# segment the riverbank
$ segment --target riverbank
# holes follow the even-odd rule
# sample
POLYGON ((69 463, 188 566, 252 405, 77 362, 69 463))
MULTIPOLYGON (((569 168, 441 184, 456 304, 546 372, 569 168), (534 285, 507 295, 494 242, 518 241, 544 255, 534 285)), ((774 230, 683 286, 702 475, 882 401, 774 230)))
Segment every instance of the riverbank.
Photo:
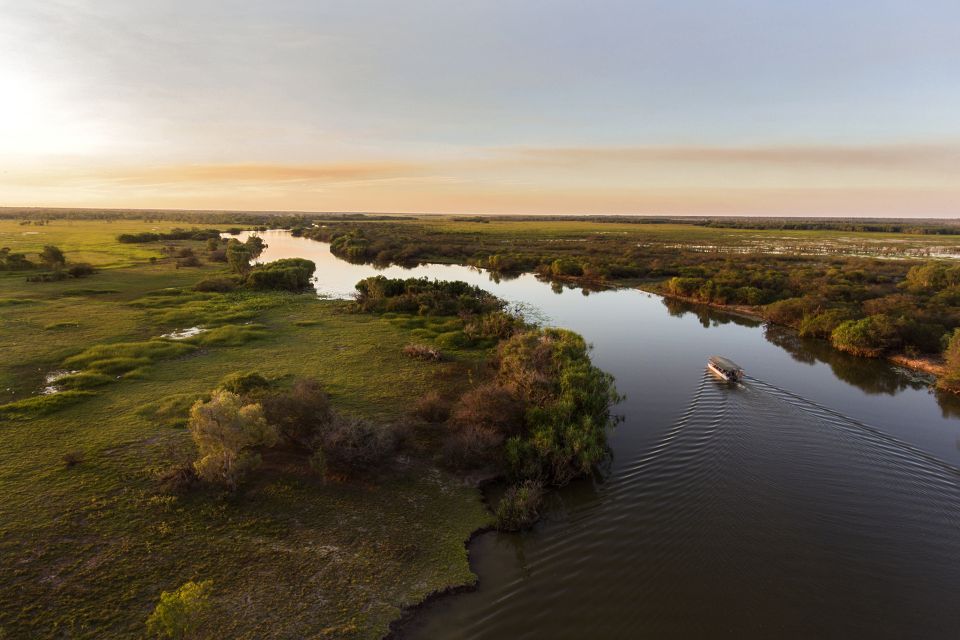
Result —
MULTIPOLYGON (((660 296, 667 299, 680 301, 693 305, 713 309, 761 323, 772 322, 763 316, 761 307, 741 305, 724 305, 717 303, 704 302, 693 298, 668 294, 656 287, 638 285, 633 288, 660 296)), ((945 374, 945 362, 941 356, 911 356, 904 354, 890 354, 880 358, 907 369, 920 372, 934 376, 930 386, 936 385, 936 379, 945 374)), ((777 325, 795 333, 796 330, 786 325, 777 325)), ((829 341, 823 340, 827 345, 829 341)))

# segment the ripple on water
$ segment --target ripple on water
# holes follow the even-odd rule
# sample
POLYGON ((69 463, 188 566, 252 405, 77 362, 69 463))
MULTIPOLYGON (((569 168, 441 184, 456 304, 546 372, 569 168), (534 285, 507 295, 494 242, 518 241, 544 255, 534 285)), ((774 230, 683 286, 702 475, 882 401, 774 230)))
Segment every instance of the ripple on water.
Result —
POLYGON ((705 375, 685 411, 659 442, 626 464, 607 482, 596 487, 598 499, 567 509, 562 521, 549 523, 526 545, 524 536, 489 534, 478 539, 475 549, 480 559, 503 557, 502 548, 514 545, 517 562, 483 567, 480 591, 436 603, 407 634, 412 637, 477 638, 530 638, 629 637, 938 637, 960 627, 960 609, 943 605, 960 582, 960 489, 957 469, 868 426, 756 379, 736 389, 705 375))

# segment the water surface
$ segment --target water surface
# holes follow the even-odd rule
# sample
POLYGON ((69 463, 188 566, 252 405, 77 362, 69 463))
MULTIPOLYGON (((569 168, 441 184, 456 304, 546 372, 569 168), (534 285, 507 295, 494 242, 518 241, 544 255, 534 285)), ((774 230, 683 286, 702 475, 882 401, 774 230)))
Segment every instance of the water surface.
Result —
POLYGON ((481 581, 478 591, 439 600, 422 611, 404 634, 415 638, 852 637, 955 637, 960 629, 960 562, 959 414, 954 398, 938 398, 914 375, 885 363, 845 356, 819 341, 800 340, 791 332, 630 290, 592 292, 553 287, 529 275, 495 283, 486 273, 461 266, 427 265, 410 270, 392 267, 381 271, 335 259, 325 243, 290 237, 286 232, 261 233, 269 246, 262 258, 305 257, 317 262, 317 289, 322 295, 349 296, 357 279, 378 273, 393 277, 423 276, 471 281, 506 299, 535 306, 550 323, 580 331, 594 346, 594 362, 614 375, 626 401, 617 408, 624 418, 611 437, 614 458, 606 477, 578 482, 552 495, 547 517, 532 533, 482 535, 470 550, 481 581), (742 387, 729 387, 704 374, 705 357, 714 353, 731 356, 750 376, 742 387))

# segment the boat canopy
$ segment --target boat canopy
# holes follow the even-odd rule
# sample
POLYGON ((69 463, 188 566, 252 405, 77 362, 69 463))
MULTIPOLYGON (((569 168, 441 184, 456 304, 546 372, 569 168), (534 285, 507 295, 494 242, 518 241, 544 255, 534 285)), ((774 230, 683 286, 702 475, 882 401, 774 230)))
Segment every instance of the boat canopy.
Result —
POLYGON ((710 356, 709 361, 717 367, 723 370, 735 372, 741 370, 741 367, 732 361, 722 356, 710 356))

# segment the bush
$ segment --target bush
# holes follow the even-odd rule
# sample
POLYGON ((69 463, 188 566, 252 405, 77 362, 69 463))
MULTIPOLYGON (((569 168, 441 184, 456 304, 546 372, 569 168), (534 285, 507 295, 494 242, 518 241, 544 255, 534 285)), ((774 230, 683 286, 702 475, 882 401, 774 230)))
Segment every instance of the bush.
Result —
POLYGON ((193 288, 199 292, 211 292, 224 293, 232 291, 237 288, 238 284, 233 278, 219 277, 221 278, 210 278, 204 279, 195 284, 193 288))
POLYGON ((429 423, 441 423, 447 420, 450 414, 450 404, 442 398, 437 391, 429 391, 416 401, 413 412, 416 416, 429 423))
POLYGON ((330 475, 350 477, 370 473, 382 467, 387 460, 396 450, 397 440, 395 432, 388 428, 380 428, 361 418, 337 416, 321 437, 321 449, 315 465, 326 474, 330 475))
POLYGON ((196 630, 200 623, 203 615, 210 607, 210 597, 212 590, 212 581, 208 580, 198 583, 191 581, 184 584, 173 592, 162 592, 158 604, 146 622, 148 634, 175 639, 186 638, 196 630))
POLYGON ((523 432, 524 426, 524 405, 509 389, 495 383, 486 383, 478 386, 464 393, 451 409, 450 422, 456 428, 476 427, 490 430, 496 433, 510 435, 523 432))
POLYGON ((539 517, 539 511, 543 497, 543 486, 538 480, 525 480, 525 481, 508 489, 499 502, 496 511, 497 528, 506 531, 518 531, 532 526, 539 517))
POLYGON ((504 339, 509 337, 522 327, 523 323, 518 317, 502 311, 497 311, 470 320, 465 326, 463 331, 468 338, 473 339, 489 338, 504 339))
POLYGON ((239 396, 228 391, 217 390, 209 402, 199 401, 192 407, 188 427, 201 457, 193 463, 198 476, 205 481, 222 485, 231 490, 235 489, 246 473, 260 465, 260 457, 254 449, 263 446, 272 446, 277 440, 276 430, 268 425, 263 416, 262 407, 258 404, 243 404, 239 396))
POLYGON ((267 421, 276 427, 283 438, 290 443, 311 450, 315 448, 325 430, 329 427, 334 418, 329 397, 318 382, 312 379, 297 379, 289 391, 277 391, 264 395, 261 401, 267 421))
POLYGON ((254 289, 265 290, 277 290, 300 291, 311 287, 311 280, 316 268, 315 263, 309 260, 298 258, 292 258, 278 260, 255 268, 247 278, 247 285, 254 289))
POLYGON ((860 320, 849 320, 839 325, 831 335, 831 341, 835 348, 856 355, 864 357, 880 357, 898 345, 899 340, 897 328, 891 319, 884 315, 873 315, 860 320))
POLYGON ((257 372, 235 372, 224 377, 221 381, 218 388, 241 396, 245 396, 260 390, 268 389, 271 385, 269 380, 257 372))
POLYGON ((84 455, 82 451, 78 450, 74 450, 66 453, 62 456, 62 462, 66 468, 70 468, 76 466, 84 461, 84 455))
POLYGON ((159 479, 160 490, 165 493, 172 494, 184 494, 194 489, 198 484, 200 480, 195 469, 192 464, 187 463, 173 466, 160 475, 159 479))
POLYGON ((435 341, 441 348, 452 349, 464 348, 470 346, 471 342, 470 338, 462 331, 458 330, 441 333, 435 338, 435 341))
POLYGON ((939 388, 951 391, 960 391, 960 329, 956 329, 951 335, 944 352, 945 366, 945 373, 936 381, 939 388))
POLYGON ((177 259, 176 264, 177 268, 184 267, 197 267, 201 266, 201 262, 196 256, 192 254, 188 256, 183 258, 177 259))
POLYGON ((73 263, 67 270, 67 272, 70 277, 77 278, 89 276, 95 273, 96 269, 92 265, 85 263, 73 263))
POLYGON ((357 305, 362 311, 375 312, 392 311, 425 315, 457 315, 462 313, 475 314, 485 313, 501 309, 504 303, 494 296, 480 288, 461 281, 432 281, 426 278, 390 279, 383 276, 375 276, 359 281, 356 286, 357 292, 357 305))
POLYGON ((504 441, 504 435, 492 429, 476 425, 467 425, 454 429, 446 439, 441 452, 443 465, 453 469, 468 470, 494 466, 498 466, 502 458, 501 451, 504 441))
POLYGON ((522 478, 541 478, 552 484, 564 484, 576 476, 585 474, 608 455, 606 429, 615 422, 610 407, 621 399, 615 388, 612 376, 593 366, 590 360, 586 343, 579 334, 559 329, 535 329, 515 335, 500 345, 498 379, 502 385, 512 390, 527 405, 525 433, 512 436, 507 443, 507 458, 512 474, 522 478))
POLYGON ((443 360, 443 354, 439 349, 422 344, 412 344, 404 346, 403 351, 404 355, 413 359, 424 361, 439 361, 443 360))

